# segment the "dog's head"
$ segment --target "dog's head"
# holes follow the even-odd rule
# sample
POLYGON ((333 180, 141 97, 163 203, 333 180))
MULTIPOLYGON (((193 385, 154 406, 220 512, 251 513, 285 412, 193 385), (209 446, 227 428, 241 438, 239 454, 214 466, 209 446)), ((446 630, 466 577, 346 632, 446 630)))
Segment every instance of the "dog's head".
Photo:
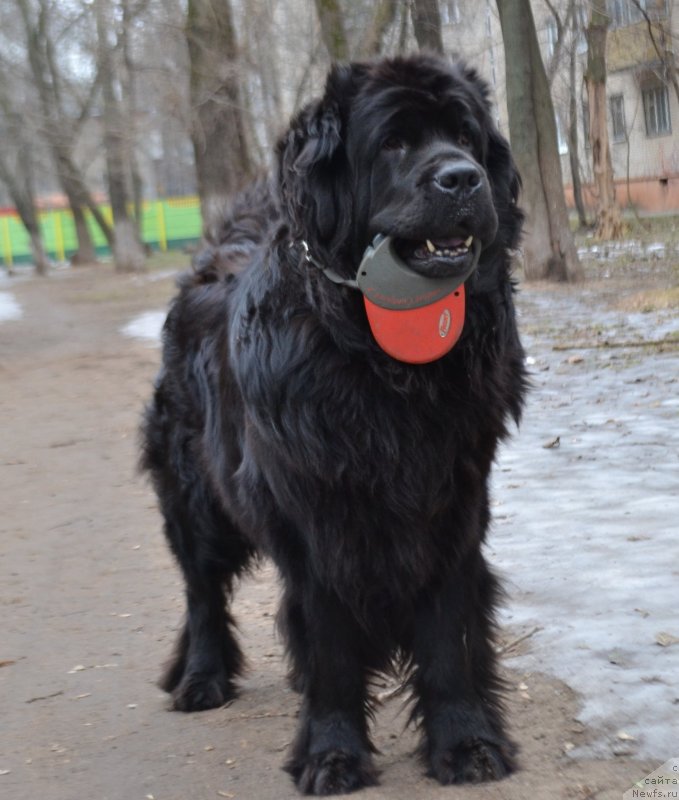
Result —
POLYGON ((364 250, 377 233, 393 237, 398 254, 413 269, 425 275, 440 276, 464 272, 472 256, 471 239, 479 239, 484 249, 492 245, 515 247, 522 219, 516 205, 520 182, 507 144, 492 121, 486 86, 471 69, 419 54, 413 57, 335 67, 328 78, 323 98, 301 110, 278 146, 279 180, 284 209, 294 237, 306 240, 313 251, 324 253, 354 271, 364 250))

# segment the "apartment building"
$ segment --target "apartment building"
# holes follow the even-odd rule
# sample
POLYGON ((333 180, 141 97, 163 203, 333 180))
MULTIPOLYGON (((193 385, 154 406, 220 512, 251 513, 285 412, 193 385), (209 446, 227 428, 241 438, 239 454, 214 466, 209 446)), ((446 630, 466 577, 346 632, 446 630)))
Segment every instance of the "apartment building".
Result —
MULTIPOLYGON (((641 214, 679 213, 679 79, 674 49, 679 47, 679 0, 608 0, 607 9, 610 19, 607 48, 607 81, 609 137, 618 201, 623 205, 633 204, 641 214)), ((589 3, 584 0, 554 0, 549 5, 542 0, 533 0, 532 9, 545 63, 551 78, 566 196, 572 205, 572 179, 567 137, 571 93, 575 93, 578 137, 577 153, 581 177, 585 187, 585 202, 592 208, 596 205, 591 186, 591 162, 588 140, 588 118, 587 97, 583 79, 587 56, 585 31, 590 13, 589 3)), ((507 132, 504 49, 495 0, 441 0, 444 43, 446 49, 467 59, 474 64, 493 87, 500 127, 507 132)))

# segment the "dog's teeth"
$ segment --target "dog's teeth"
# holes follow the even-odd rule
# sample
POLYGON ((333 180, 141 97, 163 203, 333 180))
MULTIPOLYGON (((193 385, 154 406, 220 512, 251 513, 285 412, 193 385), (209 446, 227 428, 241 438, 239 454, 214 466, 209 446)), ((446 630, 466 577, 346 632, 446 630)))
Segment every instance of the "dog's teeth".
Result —
POLYGON ((471 245, 473 241, 473 236, 470 235, 465 241, 464 243, 467 248, 469 248, 471 245))
POLYGON ((426 245, 430 253, 431 252, 435 252, 435 247, 433 243, 429 240, 426 240, 426 245))
POLYGON ((437 249, 436 251, 435 249, 435 254, 438 256, 443 256, 443 252, 442 251, 437 249))

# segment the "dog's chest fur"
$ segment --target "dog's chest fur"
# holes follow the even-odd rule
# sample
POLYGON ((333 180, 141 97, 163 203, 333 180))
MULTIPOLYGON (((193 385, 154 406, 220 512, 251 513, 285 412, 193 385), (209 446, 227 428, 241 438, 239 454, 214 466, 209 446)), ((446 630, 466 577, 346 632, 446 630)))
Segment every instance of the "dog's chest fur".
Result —
POLYGON ((382 367, 366 352, 344 354, 311 309, 300 306, 293 313, 288 302, 272 304, 257 292, 256 283, 252 290, 242 289, 232 311, 232 367, 244 402, 245 430, 242 458, 235 479, 240 512, 267 550, 275 546, 282 525, 289 527, 286 535, 314 548, 313 563, 327 570, 326 579, 338 588, 354 585, 361 574, 364 586, 392 583, 396 574, 414 587, 429 578, 440 562, 456 558, 467 546, 463 532, 484 527, 469 522, 486 490, 486 479, 511 406, 509 365, 494 365, 495 374, 486 375, 483 354, 464 346, 437 364, 393 370, 382 367), (402 557, 405 548, 411 555, 406 562, 402 557))

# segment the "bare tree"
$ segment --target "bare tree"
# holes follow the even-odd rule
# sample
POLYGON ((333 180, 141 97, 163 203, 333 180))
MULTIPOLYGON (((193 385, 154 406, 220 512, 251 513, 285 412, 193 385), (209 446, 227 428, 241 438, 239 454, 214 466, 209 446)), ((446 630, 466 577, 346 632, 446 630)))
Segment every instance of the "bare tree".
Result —
POLYGON ((35 201, 34 184, 34 160, 33 155, 35 147, 33 133, 27 124, 25 117, 19 110, 11 95, 12 81, 5 68, 0 68, 0 140, 4 143, 0 150, 0 180, 5 186, 24 227, 28 233, 33 260, 38 275, 47 275, 49 267, 49 260, 44 248, 35 201))
POLYGON ((438 0, 411 0, 411 12, 414 31, 419 48, 423 50, 429 50, 443 55, 443 45, 441 27, 441 18, 438 0))
POLYGON ((112 9, 109 0, 97 0, 95 5, 97 34, 98 66, 101 80, 103 103, 103 132, 109 194, 114 224, 113 254, 116 269, 120 271, 137 271, 143 268, 145 261, 145 252, 138 235, 138 230, 127 209, 130 198, 128 190, 126 130, 129 122, 115 93, 114 83, 117 75, 112 49, 119 43, 108 39, 114 36, 115 26, 111 13, 112 9))
POLYGON ((24 28, 28 62, 40 103, 43 120, 42 132, 53 156, 59 181, 68 200, 74 219, 78 241, 78 249, 72 260, 77 263, 96 261, 94 245, 85 220, 85 208, 89 209, 111 246, 113 242, 113 232, 92 198, 81 172, 76 163, 73 152, 78 133, 89 116, 91 105, 98 89, 98 76, 92 81, 88 93, 81 104, 77 116, 72 113, 74 98, 72 93, 67 92, 55 50, 55 43, 50 32, 50 16, 55 7, 47 0, 38 0, 35 10, 30 0, 15 0, 24 28))
POLYGON ((230 196, 244 184, 253 173, 243 114, 236 34, 230 0, 188 0, 186 31, 190 62, 190 90, 194 120, 191 133, 194 149, 198 186, 205 233, 213 233, 222 221, 230 196))
MULTIPOLYGON (((568 151, 574 199, 580 227, 586 227, 588 223, 583 194, 579 153, 578 111, 577 56, 576 42, 572 41, 569 57, 569 73, 568 94, 569 98, 568 111, 568 151)), ((577 29, 574 25, 573 30, 574 34, 573 39, 577 40, 577 29)))
POLYGON ((361 55, 370 56, 377 56, 382 52, 384 43, 384 38, 387 31, 395 22, 399 5, 404 0, 379 0, 376 5, 373 18, 371 23, 368 27, 360 46, 360 51, 361 55))
POLYGON ((15 169, 10 166, 7 147, 0 148, 0 180, 5 186, 29 237, 33 261, 37 274, 44 276, 48 274, 49 260, 44 248, 35 201, 33 185, 33 166, 31 156, 32 143, 26 134, 20 115, 8 109, 0 91, 0 105, 4 124, 0 128, 0 136, 7 142, 14 142, 17 148, 15 169))
POLYGON ((597 192, 597 206, 596 237, 604 239, 614 239, 623 237, 624 230, 619 207, 616 201, 614 177, 611 158, 608 133, 606 82, 606 49, 607 33, 610 20, 606 7, 606 0, 591 0, 591 13, 587 31, 588 52, 585 82, 587 89, 589 113, 589 129, 593 174, 597 192))
POLYGON ((122 8, 118 15, 119 39, 120 97, 127 123, 126 138, 129 179, 134 197, 135 219, 139 225, 141 218, 139 212, 143 188, 150 194, 192 194, 196 192, 195 162, 190 134, 195 118, 191 106, 189 80, 190 69, 186 32, 186 10, 184 0, 116 0, 122 8), (142 188, 142 175, 147 185, 142 188))
POLYGON ((131 38, 131 29, 147 8, 151 0, 120 0, 120 29, 119 40, 122 62, 120 78, 121 94, 121 103, 126 122, 126 130, 124 139, 125 147, 124 153, 131 184, 135 219, 138 239, 142 241, 141 228, 143 185, 136 153, 136 125, 137 103, 136 76, 137 68, 132 55, 131 38))
POLYGON ((583 273, 574 244, 564 197, 554 111, 547 77, 541 55, 529 0, 497 0, 505 51, 507 92, 510 136, 514 155, 523 179, 523 205, 527 212, 527 230, 524 238, 525 274, 528 280, 544 279, 573 281, 582 279, 583 273))
POLYGON ((579 155, 578 112, 577 55, 577 45, 579 34, 576 10, 576 0, 567 0, 566 5, 553 3, 549 0, 544 0, 553 21, 556 34, 545 66, 554 105, 558 106, 558 97, 565 88, 567 95, 567 103, 562 101, 561 110, 567 114, 568 123, 566 135, 568 146, 568 154, 574 200, 580 226, 585 227, 587 223, 582 187, 581 170, 579 155), (567 82, 561 70, 562 62, 568 60, 567 82))
POLYGON ((546 66, 546 71, 550 85, 552 85, 560 64, 571 22, 574 16, 575 4, 575 0, 568 0, 565 16, 562 16, 558 8, 549 0, 544 0, 554 21, 556 29, 556 38, 554 42, 553 51, 549 60, 546 66))
POLYGON ((349 45, 345 27, 343 15, 339 0, 314 0, 320 24, 322 38, 332 60, 340 61, 349 59, 349 45))
MULTIPOLYGON (((652 19, 646 6, 638 0, 630 0, 646 22, 647 33, 661 65, 664 80, 672 84, 679 102, 679 81, 671 24, 672 3, 668 3, 667 13, 668 17, 667 25, 663 25, 661 19, 652 19)), ((662 4, 664 14, 665 2, 656 4, 659 8, 662 4)))

